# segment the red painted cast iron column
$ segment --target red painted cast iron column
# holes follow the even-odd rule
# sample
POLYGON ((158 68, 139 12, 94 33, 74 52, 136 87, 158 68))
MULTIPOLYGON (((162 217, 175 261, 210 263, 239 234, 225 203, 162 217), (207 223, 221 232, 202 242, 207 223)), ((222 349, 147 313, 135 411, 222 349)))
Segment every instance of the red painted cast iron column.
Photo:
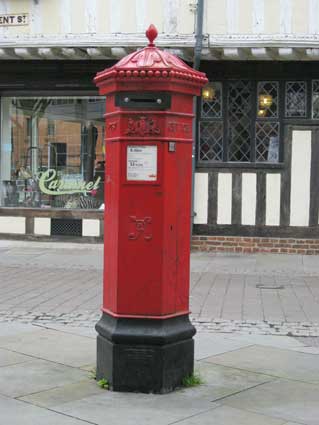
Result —
POLYGON ((200 89, 207 81, 205 74, 194 70, 178 58, 155 47, 153 42, 157 35, 156 29, 152 24, 146 33, 149 40, 148 46, 125 57, 112 67, 98 73, 94 80, 101 95, 106 95, 105 133, 106 152, 105 203, 105 249, 103 314, 97 325, 97 377, 108 379, 111 389, 121 391, 166 392, 181 384, 183 378, 193 372, 194 354, 193 336, 195 331, 189 320, 189 278, 192 145, 193 95, 200 95, 200 89))

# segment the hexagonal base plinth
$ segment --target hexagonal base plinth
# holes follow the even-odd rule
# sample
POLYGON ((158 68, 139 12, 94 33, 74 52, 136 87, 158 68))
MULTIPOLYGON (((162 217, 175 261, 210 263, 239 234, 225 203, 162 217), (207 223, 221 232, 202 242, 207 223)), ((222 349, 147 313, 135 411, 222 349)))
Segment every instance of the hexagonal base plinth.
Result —
POLYGON ((111 390, 118 391, 129 391, 149 393, 166 393, 181 385, 183 378, 192 374, 194 366, 194 342, 192 337, 195 331, 187 316, 176 317, 171 319, 159 320, 137 319, 117 319, 104 314, 96 327, 99 334, 97 338, 97 379, 107 378, 111 390))

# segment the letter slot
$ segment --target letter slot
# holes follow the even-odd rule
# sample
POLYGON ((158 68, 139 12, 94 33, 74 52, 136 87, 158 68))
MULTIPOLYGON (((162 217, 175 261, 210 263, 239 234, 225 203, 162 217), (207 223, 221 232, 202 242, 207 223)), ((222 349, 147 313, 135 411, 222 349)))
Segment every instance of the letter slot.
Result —
POLYGON ((170 108, 171 104, 171 94, 164 92, 148 92, 144 93, 128 92, 123 92, 115 94, 115 105, 123 108, 134 109, 134 110, 139 109, 164 110, 170 108))

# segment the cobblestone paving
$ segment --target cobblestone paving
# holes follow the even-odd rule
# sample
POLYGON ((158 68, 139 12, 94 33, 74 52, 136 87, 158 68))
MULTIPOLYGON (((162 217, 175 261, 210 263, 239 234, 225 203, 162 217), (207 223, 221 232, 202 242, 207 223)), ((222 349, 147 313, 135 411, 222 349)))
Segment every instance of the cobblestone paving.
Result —
MULTIPOLYGON (((191 262, 191 294, 190 301, 193 321, 198 329, 215 332, 230 332, 272 334, 319 337, 319 260, 317 256, 282 255, 261 254, 247 255, 194 253, 191 262)), ((76 326, 93 326, 100 316, 99 307, 101 302, 103 255, 103 247, 99 245, 40 243, 9 241, 0 241, 0 320, 30 322, 44 325, 51 322, 70 324, 76 326)))

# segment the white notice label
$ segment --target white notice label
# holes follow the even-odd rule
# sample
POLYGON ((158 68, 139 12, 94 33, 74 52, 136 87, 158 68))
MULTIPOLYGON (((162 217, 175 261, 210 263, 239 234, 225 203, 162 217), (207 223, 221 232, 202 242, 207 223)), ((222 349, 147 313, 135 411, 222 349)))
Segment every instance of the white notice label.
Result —
POLYGON ((127 180, 132 181, 157 181, 157 146, 132 145, 127 147, 127 180))

